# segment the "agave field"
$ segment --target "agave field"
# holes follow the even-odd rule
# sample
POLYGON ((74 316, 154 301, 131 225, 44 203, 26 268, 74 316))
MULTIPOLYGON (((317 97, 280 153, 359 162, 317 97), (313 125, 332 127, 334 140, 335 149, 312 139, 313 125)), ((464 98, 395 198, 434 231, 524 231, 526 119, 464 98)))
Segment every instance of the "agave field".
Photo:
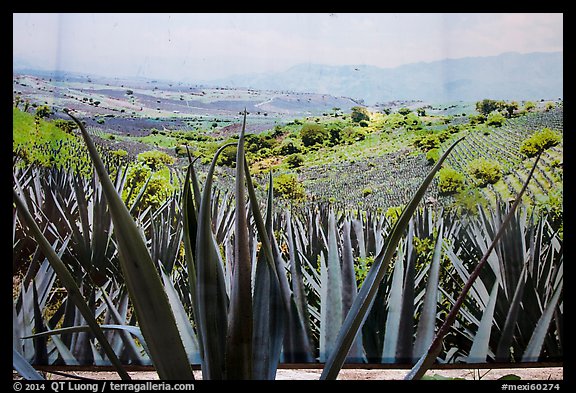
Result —
MULTIPOLYGON (((523 156, 519 150, 522 141, 536 131, 546 127, 561 133, 563 129, 563 110, 553 110, 553 111, 533 113, 521 117, 510 119, 501 127, 492 127, 488 130, 470 132, 465 141, 459 145, 448 159, 448 164, 466 174, 466 165, 471 161, 478 158, 483 158, 498 162, 502 167, 504 174, 499 188, 497 184, 491 185, 482 191, 487 199, 492 201, 497 197, 504 200, 515 197, 530 170, 529 162, 523 156)), ((542 157, 542 162, 535 172, 533 181, 528 187, 525 199, 528 204, 532 201, 540 199, 551 190, 562 188, 562 170, 559 164, 563 161, 562 154, 563 150, 561 145, 547 150, 542 157)), ((467 174, 469 181, 471 175, 467 174)))
POLYGON ((26 378, 40 378, 30 365, 113 365, 120 378, 129 379, 125 365, 152 365, 162 379, 193 379, 191 365, 200 365, 203 379, 274 379, 280 363, 316 363, 323 367, 322 379, 335 379, 344 363, 388 363, 415 366, 406 379, 418 378, 433 363, 519 363, 563 360, 563 236, 555 220, 524 202, 562 185, 562 169, 552 162, 562 160, 562 144, 548 149, 527 161, 517 150, 521 140, 543 126, 562 131, 562 111, 549 111, 508 120, 503 126, 455 135, 443 144, 442 156, 431 166, 422 157, 399 153, 378 157, 353 168, 342 162, 331 177, 314 168, 303 168, 305 177, 316 176, 315 193, 326 196, 301 205, 283 203, 273 194, 273 172, 267 174, 268 187, 256 187, 246 157, 244 127, 235 143, 237 151, 231 187, 221 188, 215 175, 216 161, 228 145, 218 148, 204 176, 198 174, 199 161, 189 156, 184 170, 172 173, 179 187, 158 207, 138 208, 147 184, 139 188, 127 181, 128 164, 97 144, 72 113, 88 152, 69 155, 86 157, 81 171, 67 167, 28 165, 16 153, 13 167, 13 365, 26 378), (494 203, 479 205, 475 214, 464 214, 443 204, 425 202, 438 199, 435 174, 445 164, 463 170, 467 162, 480 156, 498 160, 504 168, 506 193, 494 185, 482 192, 494 203), (384 207, 403 206, 397 215, 385 214, 384 207), (337 199, 332 190, 350 193, 350 200, 337 199))

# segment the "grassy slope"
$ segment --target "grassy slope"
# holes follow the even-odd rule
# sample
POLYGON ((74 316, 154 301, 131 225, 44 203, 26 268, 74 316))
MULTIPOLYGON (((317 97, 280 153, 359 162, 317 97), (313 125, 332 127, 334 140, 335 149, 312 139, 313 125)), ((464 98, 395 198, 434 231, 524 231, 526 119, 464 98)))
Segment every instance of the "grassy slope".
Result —
POLYGON ((14 107, 13 112, 13 147, 16 148, 17 146, 28 145, 32 141, 40 144, 48 142, 52 143, 59 140, 75 140, 73 136, 66 133, 57 127, 50 121, 40 120, 39 129, 37 133, 33 114, 22 111, 14 107))

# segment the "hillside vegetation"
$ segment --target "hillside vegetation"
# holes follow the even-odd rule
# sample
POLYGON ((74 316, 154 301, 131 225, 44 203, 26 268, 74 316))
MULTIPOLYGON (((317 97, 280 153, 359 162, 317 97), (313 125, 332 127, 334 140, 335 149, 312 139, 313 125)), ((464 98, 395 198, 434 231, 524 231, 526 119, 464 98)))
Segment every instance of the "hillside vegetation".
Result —
MULTIPOLYGON (((337 108, 323 116, 298 118, 260 133, 251 133, 249 124, 246 139, 246 154, 249 165, 264 190, 266 182, 264 175, 270 170, 283 175, 279 182, 289 182, 291 186, 277 184, 277 194, 293 202, 327 202, 350 208, 386 210, 404 205, 427 173, 429 166, 447 145, 457 137, 466 136, 444 165, 462 179, 451 190, 439 189, 437 179, 428 192, 427 202, 473 211, 476 205, 514 198, 527 174, 533 160, 521 152, 521 146, 533 133, 548 130, 560 138, 559 143, 547 150, 524 199, 526 204, 543 206, 547 209, 558 209, 562 200, 563 126, 563 108, 561 103, 539 103, 527 102, 522 105, 499 102, 500 109, 483 115, 491 101, 477 103, 478 114, 449 116, 425 113, 428 108, 370 111, 358 106, 345 114, 337 108), (480 159, 497 166, 495 178, 487 181, 479 180, 470 166, 480 159)), ((116 159, 126 156, 136 161, 139 153, 158 150, 175 157, 169 166, 174 168, 187 164, 188 154, 199 159, 201 165, 206 166, 219 146, 237 141, 237 135, 227 126, 223 128, 178 131, 152 129, 145 137, 112 134, 96 127, 90 127, 104 149, 116 159)), ((49 121, 14 108, 14 151, 29 161, 84 167, 81 163, 83 154, 73 153, 80 150, 71 131, 66 133, 54 125, 62 120, 49 121)), ((230 190, 236 152, 235 146, 225 149, 218 162, 219 187, 230 190)), ((168 171, 164 169, 164 184, 170 188, 168 171)))

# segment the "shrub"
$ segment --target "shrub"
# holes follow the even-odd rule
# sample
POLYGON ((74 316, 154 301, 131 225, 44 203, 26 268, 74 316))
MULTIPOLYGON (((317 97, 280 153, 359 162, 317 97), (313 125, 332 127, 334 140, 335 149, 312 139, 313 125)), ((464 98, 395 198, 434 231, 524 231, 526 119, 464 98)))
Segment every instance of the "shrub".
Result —
POLYGON ((148 151, 138 154, 137 160, 147 166, 153 171, 155 171, 166 165, 171 165, 176 161, 173 157, 161 151, 154 150, 152 151, 148 151))
POLYGON ((255 153, 255 157, 258 158, 267 158, 273 156, 272 151, 270 148, 266 148, 266 147, 257 151, 257 153, 255 153))
POLYGON ((276 176, 273 180, 273 190, 275 194, 280 197, 294 201, 300 201, 305 199, 306 194, 303 186, 301 182, 297 179, 296 175, 292 174, 283 174, 276 176))
POLYGON ((405 123, 408 127, 408 129, 415 130, 423 129, 422 128, 422 122, 420 118, 416 113, 410 112, 405 117, 405 123))
POLYGON ((372 188, 368 187, 367 187, 362 190, 362 196, 365 197, 366 197, 372 194, 373 192, 372 188))
POLYGON ((416 137, 414 141, 415 146, 423 150, 424 151, 428 151, 435 148, 438 148, 440 144, 440 139, 438 135, 434 134, 428 134, 428 135, 416 137))
POLYGON ((486 116, 481 114, 477 114, 479 115, 469 115, 469 119, 470 125, 483 124, 486 120, 486 116))
POLYGON ((302 155, 300 154, 294 154, 287 157, 286 161, 287 163, 289 168, 296 168, 302 166, 304 159, 302 155))
POLYGON ((327 130, 322 126, 318 124, 311 123, 307 123, 302 126, 300 133, 300 135, 303 145, 307 147, 323 143, 325 139, 329 138, 329 134, 327 130))
POLYGON ((109 153, 111 156, 121 158, 126 157, 128 156, 128 152, 126 150, 122 149, 117 149, 119 150, 114 150, 109 152, 109 153))
POLYGON ((396 129, 406 125, 405 117, 404 116, 397 113, 393 113, 389 115, 388 115, 385 120, 385 125, 392 129, 396 129))
POLYGON ((295 141, 291 139, 287 138, 283 140, 281 145, 275 149, 274 149, 276 153, 286 156, 297 153, 299 153, 303 150, 301 148, 296 141, 295 141))
POLYGON ((536 108, 536 104, 534 102, 530 101, 526 101, 524 104, 524 110, 528 112, 529 112, 535 109, 536 108))
POLYGON ((483 158, 479 158, 474 160, 469 163, 468 168, 469 173, 473 176, 479 186, 482 187, 486 186, 488 184, 493 184, 500 180, 502 176, 502 169, 499 163, 494 161, 490 161, 483 158))
POLYGON ((410 113, 412 112, 409 108, 403 107, 404 108, 400 108, 397 112, 402 115, 405 116, 406 116, 410 113))
POLYGON ((340 144, 342 141, 342 136, 343 138, 342 132, 342 128, 338 125, 333 125, 329 128, 330 142, 332 146, 340 144))
POLYGON ((58 119, 53 122, 55 126, 59 128, 67 133, 70 133, 77 128, 76 122, 69 120, 58 119))
POLYGON ((263 134, 255 135, 257 134, 250 134, 245 136, 245 148, 247 152, 257 153, 261 150, 266 148, 271 149, 275 147, 278 142, 269 135, 263 134))
POLYGON ((438 148, 432 148, 434 149, 430 149, 426 154, 426 158, 429 164, 433 164, 437 161, 440 156, 440 152, 438 148))
POLYGON ((449 132, 448 133, 452 134, 456 134, 460 132, 460 126, 456 124, 450 124, 447 129, 445 130, 449 132))
POLYGON ((187 153, 186 145, 180 144, 182 145, 177 145, 175 148, 175 154, 179 157, 187 157, 188 151, 187 153))
POLYGON ((523 141, 520 147, 520 153, 521 153, 528 157, 533 157, 537 155, 539 151, 552 147, 556 145, 560 142, 562 138, 560 135, 548 128, 544 128, 540 131, 535 133, 528 138, 523 141))
POLYGON ((394 225, 400 217, 402 213, 405 206, 394 206, 388 208, 385 213, 385 216, 389 221, 391 225, 394 225))
POLYGON ((129 206, 133 203, 140 190, 148 179, 150 179, 144 192, 141 197, 137 210, 142 211, 149 207, 155 209, 162 205, 172 194, 175 188, 170 182, 170 175, 167 167, 152 174, 152 169, 141 162, 131 166, 127 176, 127 183, 128 187, 123 190, 125 200, 130 193, 130 188, 135 188, 131 195, 130 200, 127 201, 129 206))
POLYGON ((235 167, 236 162, 237 150, 237 146, 233 145, 235 146, 230 146, 228 147, 223 150, 218 158, 217 164, 219 165, 223 165, 231 167, 235 167))
POLYGON ((49 117, 52 113, 51 109, 46 105, 41 105, 36 108, 35 116, 42 119, 45 118, 49 117))
POLYGON ((172 194, 174 190, 174 186, 170 182, 166 176, 161 176, 159 171, 152 176, 152 177, 148 183, 147 187, 140 203, 140 209, 143 210, 147 207, 151 207, 155 209, 159 208, 172 194))
POLYGON ((438 189, 441 194, 446 195, 457 193, 461 191, 464 185, 464 175, 456 170, 450 167, 446 167, 439 170, 438 175, 438 189))
POLYGON ((355 143, 353 142, 364 140, 366 137, 366 132, 363 130, 356 127, 347 127, 343 130, 344 138, 345 140, 350 143, 355 143))
POLYGON ((486 121, 486 124, 490 126, 501 127, 504 122, 505 122, 505 117, 499 112, 495 111, 488 114, 486 121))

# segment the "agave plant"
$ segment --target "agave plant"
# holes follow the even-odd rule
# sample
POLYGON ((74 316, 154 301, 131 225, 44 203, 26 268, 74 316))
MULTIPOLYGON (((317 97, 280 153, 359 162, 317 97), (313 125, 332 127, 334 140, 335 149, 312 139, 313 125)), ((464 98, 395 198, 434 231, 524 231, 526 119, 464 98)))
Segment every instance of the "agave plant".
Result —
MULTIPOLYGON (((435 361, 441 350, 443 340, 454 322, 464 303, 468 294, 476 283, 486 264, 490 265, 496 274, 497 279, 492 286, 488 300, 483 302, 485 307, 469 357, 473 362, 479 358, 486 358, 489 338, 499 285, 506 286, 504 279, 505 274, 509 275, 513 267, 503 263, 498 265, 489 262, 492 252, 499 244, 500 239, 505 235, 510 221, 511 221, 538 163, 542 152, 537 156, 531 171, 515 201, 506 215, 498 226, 494 236, 483 252, 481 259, 468 276, 466 281, 454 304, 425 352, 404 379, 420 379, 435 361)), ((562 287, 562 262, 557 269, 558 273, 549 292, 554 293, 550 296, 547 306, 542 313, 534 330, 523 360, 539 356, 546 333, 559 299, 562 287)), ((516 312, 519 305, 520 297, 514 296, 513 304, 507 318, 507 334, 503 335, 506 344, 509 344, 509 329, 513 329, 514 320, 517 316, 516 312)), ((516 285, 516 290, 521 291, 523 274, 516 285)), ((482 288, 485 294, 487 288, 482 288)), ((476 290, 481 285, 477 285, 476 290)), ((515 290, 515 295, 519 294, 515 290)))
MULTIPOLYGON (((90 352, 93 364, 112 363, 123 378, 128 377, 121 364, 153 364, 161 379, 193 379, 190 364, 201 363, 202 379, 274 379, 280 362, 326 362, 321 379, 334 379, 345 362, 377 361, 410 363, 429 354, 446 301, 457 297, 455 279, 445 286, 446 275, 469 281, 471 266, 489 247, 490 238, 507 219, 482 213, 483 220, 466 223, 419 207, 436 173, 460 139, 443 154, 396 221, 370 210, 354 213, 333 205, 287 209, 275 213, 271 173, 266 206, 259 204, 243 150, 246 119, 238 141, 234 192, 223 195, 212 186, 217 160, 225 145, 217 151, 202 185, 197 177, 194 160, 188 163, 182 189, 157 210, 146 210, 135 217, 134 205, 128 208, 120 196, 123 183, 121 170, 113 183, 83 125, 72 116, 79 126, 100 181, 73 180, 67 189, 64 181, 47 182, 42 193, 33 193, 43 183, 25 170, 15 171, 14 251, 39 247, 14 308, 15 338, 15 365, 24 360, 81 362, 76 346, 90 352), (56 276, 66 290, 61 304, 52 319, 44 321, 40 311, 48 303, 56 276), (418 263, 414 240, 427 237, 433 246, 428 261, 418 263), (355 261, 373 259, 373 264, 361 281, 355 275, 355 261), (23 242, 17 216, 21 215, 22 229, 32 233, 37 242, 23 242), (62 193, 50 191, 58 184, 69 191, 62 193)), ((562 339, 547 333, 551 322, 561 326, 562 265, 557 264, 562 245, 543 223, 533 227, 520 215, 513 223, 505 244, 497 243, 497 258, 490 256, 487 261, 491 269, 477 280, 462 312, 461 323, 451 331, 469 345, 462 354, 472 359, 505 359, 523 352, 522 360, 537 358, 544 347, 546 356, 561 353, 562 339), (522 321, 519 315, 530 301, 539 306, 539 312, 522 321), (505 264, 512 254, 519 264, 505 264), (531 333, 535 323, 539 333, 531 333)))
MULTIPOLYGON (((558 297, 562 287, 563 261, 561 245, 557 236, 545 219, 534 221, 534 211, 529 215, 527 210, 522 210, 511 217, 507 230, 488 260, 489 269, 484 270, 470 290, 475 303, 484 306, 477 310, 471 302, 469 312, 465 316, 479 315, 477 318, 470 318, 470 325, 477 325, 477 333, 465 332, 472 340, 472 346, 466 360, 470 362, 482 362, 493 360, 504 362, 515 361, 537 361, 546 341, 546 351, 548 359, 558 358, 561 352, 562 340, 561 335, 547 334, 547 326, 540 328, 545 331, 529 345, 530 340, 534 333, 534 328, 545 314, 547 309, 554 310, 562 303, 558 297)), ((476 250, 482 252, 486 252, 488 239, 484 234, 494 233, 509 209, 508 205, 502 204, 488 216, 483 214, 468 226, 460 239, 467 235, 476 250)), ((464 282, 469 278, 468 268, 461 261, 468 259, 465 255, 475 249, 465 250, 455 242, 447 252, 464 282), (458 257, 455 253, 459 251, 462 255, 458 257)), ((562 324, 562 313, 549 311, 557 326, 562 324)))

